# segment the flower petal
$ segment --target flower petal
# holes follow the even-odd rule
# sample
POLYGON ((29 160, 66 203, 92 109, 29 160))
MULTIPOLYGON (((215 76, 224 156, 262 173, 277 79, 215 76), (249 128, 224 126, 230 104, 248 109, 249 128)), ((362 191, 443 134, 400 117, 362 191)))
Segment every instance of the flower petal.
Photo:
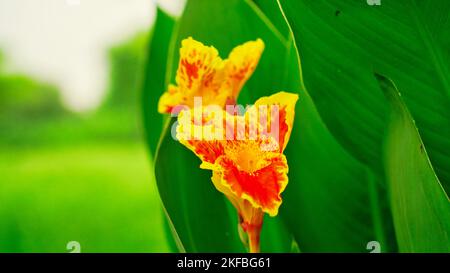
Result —
POLYGON ((215 83, 214 79, 217 71, 223 68, 223 60, 219 57, 218 52, 213 46, 206 46, 190 37, 182 41, 182 46, 180 49, 180 59, 176 79, 176 83, 181 89, 188 90, 194 93, 200 88, 205 87, 210 87, 211 84, 215 83))
MULTIPOLYGON (((268 97, 263 97, 257 100, 253 106, 257 109, 263 106, 270 106, 277 105, 279 106, 278 121, 277 126, 271 128, 271 130, 278 130, 277 135, 278 133, 280 153, 284 150, 289 140, 291 132, 293 125, 295 113, 295 105, 298 99, 298 95, 296 94, 284 92, 279 92, 275 94, 268 97)), ((261 117, 264 119, 269 117, 261 117)), ((250 110, 249 113, 253 113, 250 110)), ((258 112, 261 114, 261 111, 258 112)), ((265 113, 268 114, 268 111, 265 113)))
POLYGON ((169 85, 168 90, 168 91, 163 94, 160 98, 158 105, 158 112, 161 113, 171 113, 174 107, 180 104, 187 99, 186 98, 180 91, 179 93, 178 87, 173 85, 169 85))
POLYGON ((236 100, 240 91, 245 83, 253 73, 258 63, 262 53, 264 49, 264 42, 260 39, 255 40, 247 42, 234 48, 229 55, 228 59, 225 61, 226 81, 224 88, 231 90, 231 95, 234 100, 236 100))
MULTIPOLYGON (((216 138, 214 134, 216 130, 220 129, 218 125, 223 122, 223 118, 219 116, 218 118, 213 116, 214 113, 206 111, 209 108, 199 108, 201 109, 184 110, 179 113, 177 122, 178 122, 176 130, 177 132, 177 140, 191 150, 201 159, 203 163, 209 163, 214 164, 214 163, 218 157, 224 154, 222 137, 216 138), (201 115, 200 121, 196 115, 201 115), (200 110, 202 112, 196 112, 200 110)), ((219 109, 221 114, 225 112, 219 109)), ((223 136, 223 132, 217 132, 220 134, 223 136)))
POLYGON ((179 105, 185 105, 189 107, 193 107, 193 99, 195 96, 202 97, 205 105, 216 103, 216 99, 222 100, 216 104, 224 104, 228 95, 223 95, 218 98, 217 96, 224 81, 224 61, 219 57, 218 52, 214 47, 208 47, 190 37, 183 40, 180 50, 180 58, 176 78, 177 87, 169 86, 169 90, 161 97, 159 104, 158 111, 162 113, 171 113, 168 111, 179 105))
POLYGON ((272 216, 277 215, 278 209, 282 202, 280 194, 283 192, 288 182, 287 171, 288 173, 288 167, 286 159, 284 155, 277 153, 269 153, 265 159, 268 163, 267 166, 260 169, 252 173, 240 170, 236 164, 226 156, 219 157, 216 162, 214 171, 221 174, 221 187, 215 187, 224 193, 231 199, 238 200, 233 202, 241 202, 246 199, 254 208, 258 208, 272 216), (222 186, 229 187, 229 192, 224 191, 222 186), (228 196, 230 191, 234 196, 228 196))

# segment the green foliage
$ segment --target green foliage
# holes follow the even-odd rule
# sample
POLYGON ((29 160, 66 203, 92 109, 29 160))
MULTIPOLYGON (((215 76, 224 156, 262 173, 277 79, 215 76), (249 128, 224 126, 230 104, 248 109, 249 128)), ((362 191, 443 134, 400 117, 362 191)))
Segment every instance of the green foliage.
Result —
POLYGON ((430 163, 426 150, 418 132, 414 121, 402 100, 398 91, 392 82, 383 77, 377 76, 384 91, 391 107, 390 121, 386 139, 385 151, 387 178, 390 188, 392 207, 400 252, 450 252, 450 212, 449 199, 435 173, 430 163))
POLYGON ((146 33, 139 33, 130 39, 110 49, 109 53, 110 65, 110 81, 106 99, 104 103, 104 107, 117 107, 124 108, 135 107, 138 103, 143 73, 148 36, 146 33))
POLYGON ((154 132, 163 130, 163 119, 157 111, 159 97, 166 88, 167 84, 166 76, 167 66, 169 62, 168 58, 171 38, 175 23, 176 21, 159 8, 157 10, 157 17, 153 31, 153 38, 148 47, 147 65, 145 69, 142 97, 143 118, 147 141, 151 154, 154 155, 159 138, 159 134, 154 132))
MULTIPOLYGON (((286 152, 290 168, 289 180, 279 218, 266 217, 263 229, 262 251, 291 252, 291 246, 297 244, 302 252, 367 252, 366 245, 369 241, 380 241, 382 252, 448 252, 450 204, 444 189, 448 189, 450 123, 449 106, 449 54, 444 50, 450 43, 447 17, 450 7, 446 1, 426 6, 418 1, 383 3, 381 7, 368 6, 364 1, 309 1, 305 0, 257 1, 214 1, 198 0, 188 2, 182 17, 171 28, 158 31, 164 34, 159 41, 157 28, 153 39, 159 47, 151 47, 149 63, 149 72, 163 66, 152 94, 158 98, 166 88, 169 80, 173 82, 178 60, 178 50, 181 40, 190 36, 206 44, 215 46, 224 58, 234 46, 245 41, 260 38, 267 44, 260 63, 238 98, 240 104, 253 103, 257 98, 283 90, 300 94, 294 128, 286 152), (373 73, 382 73, 394 80, 406 104, 383 94, 397 94, 373 73), (423 146, 410 114, 414 117, 423 140, 423 146), (171 30, 170 42, 167 32, 171 30)), ((190 252, 229 251, 242 251, 236 236, 234 212, 212 185, 209 171, 199 169, 200 160, 171 138, 172 120, 162 131, 155 164, 158 188, 180 249, 190 252)), ((160 128, 147 119, 145 125, 148 133, 159 135, 160 128)), ((156 110, 156 98, 150 104, 144 100, 144 111, 156 110)))
POLYGON ((378 6, 368 6, 365 1, 354 0, 350 1, 333 0, 329 1, 281 0, 281 4, 294 33, 302 63, 304 81, 320 113, 330 130, 349 152, 378 172, 383 172, 382 155, 382 142, 387 121, 388 106, 373 72, 381 73, 394 81, 402 94, 405 102, 416 122, 435 170, 444 187, 448 192, 450 181, 450 114, 450 56, 447 51, 450 40, 450 22, 448 18, 450 7, 450 1, 434 1, 432 5, 427 1, 408 0, 390 1, 378 6))
POLYGON ((20 119, 26 118, 28 116, 32 116, 35 118, 47 118, 53 116, 59 115, 65 112, 61 102, 58 90, 53 86, 20 74, 8 74, 3 71, 4 61, 4 55, 0 50, 0 124, 9 123, 16 123, 20 119))
POLYGON ((26 116, 43 117, 54 116, 63 113, 64 109, 60 101, 59 94, 56 88, 48 84, 41 83, 37 81, 22 75, 8 75, 0 74, 0 116, 10 118, 18 118, 26 116))

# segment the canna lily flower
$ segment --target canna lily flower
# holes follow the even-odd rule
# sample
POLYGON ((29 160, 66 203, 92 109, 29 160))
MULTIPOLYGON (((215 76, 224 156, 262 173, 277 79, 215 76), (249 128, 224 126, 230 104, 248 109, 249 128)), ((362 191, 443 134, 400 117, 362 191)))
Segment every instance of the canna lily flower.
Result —
POLYGON ((191 108, 194 106, 194 97, 202 97, 204 105, 209 105, 214 104, 222 107, 226 104, 234 104, 243 86, 252 74, 257 65, 265 45, 261 39, 247 42, 234 48, 229 55, 228 59, 222 60, 214 47, 208 47, 190 37, 182 41, 182 46, 180 50, 180 58, 176 78, 176 85, 169 85, 168 90, 161 96, 158 106, 159 113, 166 113, 170 114, 174 108, 179 105, 185 105, 191 108))
POLYGON ((259 239, 265 213, 275 217, 282 202, 281 194, 284 190, 288 182, 288 166, 286 158, 283 152, 289 139, 293 124, 296 103, 298 95, 284 92, 280 92, 268 97, 261 98, 242 115, 231 114, 217 107, 205 107, 201 109, 184 110, 178 115, 177 139, 185 146, 194 152, 202 161, 200 168, 212 170, 212 181, 217 190, 224 194, 237 210, 241 229, 248 235, 249 252, 259 252, 259 239))

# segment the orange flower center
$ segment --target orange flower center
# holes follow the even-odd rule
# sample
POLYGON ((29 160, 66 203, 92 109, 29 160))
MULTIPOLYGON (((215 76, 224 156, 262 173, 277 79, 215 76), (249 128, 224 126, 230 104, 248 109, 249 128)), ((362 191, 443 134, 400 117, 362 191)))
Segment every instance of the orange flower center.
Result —
POLYGON ((258 170, 258 159, 254 156, 256 156, 254 151, 240 151, 238 154, 238 166, 243 170, 247 172, 252 173, 258 170))
POLYGON ((236 165, 239 169, 245 172, 249 173, 253 173, 259 170, 264 167, 264 152, 262 151, 259 143, 255 141, 247 141, 241 140, 243 141, 237 141, 232 149, 228 149, 225 153, 236 165))

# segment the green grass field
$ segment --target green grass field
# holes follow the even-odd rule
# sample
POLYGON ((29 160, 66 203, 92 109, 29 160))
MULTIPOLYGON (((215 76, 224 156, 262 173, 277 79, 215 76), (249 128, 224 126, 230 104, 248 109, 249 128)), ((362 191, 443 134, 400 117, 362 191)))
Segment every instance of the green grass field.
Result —
POLYGON ((169 252, 165 234, 162 210, 144 145, 137 142, 129 144, 79 144, 54 147, 48 146, 30 148, 13 146, 0 147, 0 252, 68 252, 65 247, 69 241, 78 241, 81 245, 81 252, 169 252))

